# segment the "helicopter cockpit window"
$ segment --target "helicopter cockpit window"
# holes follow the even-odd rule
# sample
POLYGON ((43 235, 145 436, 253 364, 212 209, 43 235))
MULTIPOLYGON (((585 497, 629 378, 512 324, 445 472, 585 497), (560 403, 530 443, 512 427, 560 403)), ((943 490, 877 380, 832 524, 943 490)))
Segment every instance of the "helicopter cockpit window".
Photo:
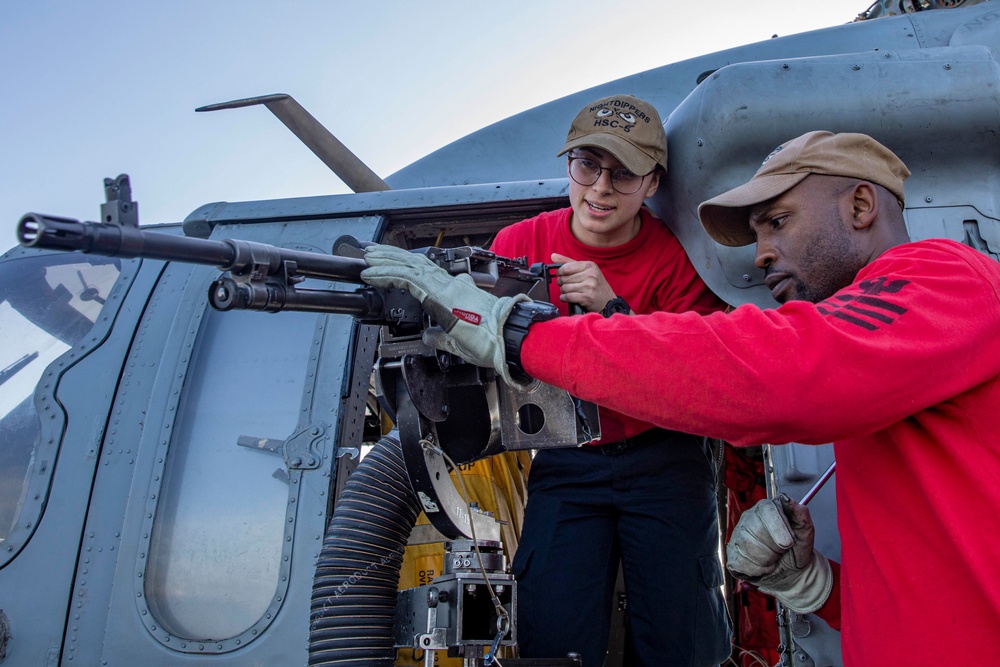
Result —
POLYGON ((22 511, 30 482, 36 475, 34 468, 41 427, 33 399, 37 383, 48 365, 82 339, 92 328, 109 293, 120 273, 120 264, 115 260, 74 255, 39 255, 7 260, 0 264, 0 542, 6 540, 22 511))

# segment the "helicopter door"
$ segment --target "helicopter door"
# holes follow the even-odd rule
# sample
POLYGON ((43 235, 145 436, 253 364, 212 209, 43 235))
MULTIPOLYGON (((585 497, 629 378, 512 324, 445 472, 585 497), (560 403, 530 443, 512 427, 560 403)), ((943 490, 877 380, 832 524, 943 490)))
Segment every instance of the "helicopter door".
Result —
MULTIPOLYGON (((82 664, 189 664, 196 655, 220 665, 305 663, 307 655, 309 607, 313 573, 325 530, 345 389, 352 366, 356 323, 350 316, 306 313, 215 312, 207 304, 208 287, 220 274, 215 268, 170 263, 152 295, 133 342, 104 445, 107 464, 100 466, 84 538, 80 565, 91 588, 74 624, 82 638, 74 652, 82 664)), ((326 253, 335 238, 346 232, 362 239, 373 237, 379 218, 245 224, 217 227, 212 238, 239 238, 300 250, 326 253)), ((332 287, 319 280, 307 287, 332 287)))
POLYGON ((140 262, 14 249, 0 259, 0 653, 16 664, 50 664, 59 655, 67 619, 73 612, 73 583, 86 510, 99 460, 100 443, 129 341, 146 294, 155 282, 158 267, 140 268, 140 262))

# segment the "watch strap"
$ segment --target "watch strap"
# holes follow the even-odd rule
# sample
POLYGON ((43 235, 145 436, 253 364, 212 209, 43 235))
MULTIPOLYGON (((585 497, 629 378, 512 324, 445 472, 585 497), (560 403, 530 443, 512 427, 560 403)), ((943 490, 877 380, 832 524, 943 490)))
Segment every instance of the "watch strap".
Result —
POLYGON ((543 301, 523 301, 516 304, 512 309, 503 325, 503 336, 505 356, 505 362, 512 377, 520 381, 529 381, 532 379, 525 373, 521 360, 521 347, 531 325, 537 322, 551 320, 558 316, 558 309, 553 305, 543 301))
POLYGON ((617 296, 608 301, 608 302, 601 311, 603 317, 607 318, 615 314, 619 313, 628 315, 631 311, 631 309, 627 302, 620 296, 617 296))

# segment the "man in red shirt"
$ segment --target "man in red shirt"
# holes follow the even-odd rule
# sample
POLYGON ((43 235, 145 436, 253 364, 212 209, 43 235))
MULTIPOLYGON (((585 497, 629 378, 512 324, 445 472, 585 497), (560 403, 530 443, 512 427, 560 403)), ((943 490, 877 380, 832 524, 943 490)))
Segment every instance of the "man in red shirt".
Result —
MULTIPOLYGON (((620 561, 628 599, 630 665, 718 666, 731 652, 729 627, 722 592, 715 465, 704 438, 658 428, 653 424, 600 407, 601 440, 579 448, 541 449, 532 460, 524 525, 511 567, 518 583, 518 641, 521 657, 561 657, 572 651, 582 654, 584 666, 602 665, 607 652, 613 593, 620 561)), ((505 257, 526 257, 529 263, 558 263, 558 285, 550 285, 560 315, 569 315, 569 306, 608 317, 658 311, 710 313, 726 307, 702 282, 677 239, 642 203, 655 192, 666 167, 666 135, 654 106, 632 95, 612 95, 587 104, 574 119, 559 155, 567 154, 570 207, 543 213, 500 230, 490 250, 505 257)))
MULTIPOLYGON (((450 278, 438 299, 420 287, 433 285, 436 268, 385 246, 369 249, 370 279, 380 285, 409 286, 448 333, 451 348, 517 382, 529 376, 666 428, 717 437, 738 445, 834 442, 842 568, 824 566, 812 550, 802 516, 790 522, 794 535, 777 535, 778 550, 791 549, 791 568, 805 570, 806 580, 778 582, 797 605, 835 621, 838 598, 845 665, 973 664, 1000 652, 1000 533, 981 520, 1000 513, 1000 263, 962 244, 941 238, 909 242, 902 213, 906 168, 891 151, 864 134, 810 132, 775 149, 748 183, 702 204, 698 213, 709 235, 724 245, 757 244, 756 261, 780 307, 766 311, 747 304, 727 314, 661 313, 625 318, 555 318, 539 303, 485 298, 450 278), (481 328, 454 323, 451 309, 459 306, 490 314, 481 328)), ((758 560, 767 576, 767 557, 758 560)))

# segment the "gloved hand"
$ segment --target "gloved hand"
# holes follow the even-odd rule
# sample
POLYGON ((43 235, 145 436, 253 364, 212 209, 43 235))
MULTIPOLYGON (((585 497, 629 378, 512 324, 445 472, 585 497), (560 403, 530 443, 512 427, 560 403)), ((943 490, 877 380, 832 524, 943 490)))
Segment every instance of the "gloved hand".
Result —
POLYGON ((780 498, 761 500, 742 515, 726 548, 728 568, 734 576, 754 584, 763 592, 774 596, 791 610, 800 613, 814 612, 824 604, 830 595, 833 584, 832 570, 827 558, 814 550, 815 529, 807 508, 782 494, 780 498))
POLYGON ((429 346, 452 353, 475 365, 491 367, 509 384, 518 386, 508 370, 504 354, 503 326, 514 304, 530 299, 523 293, 512 297, 497 297, 477 287, 467 273, 453 276, 423 255, 394 246, 376 244, 365 248, 365 259, 369 267, 361 272, 361 278, 369 285, 384 288, 400 288, 409 291, 440 326, 424 332, 424 342, 429 346))

